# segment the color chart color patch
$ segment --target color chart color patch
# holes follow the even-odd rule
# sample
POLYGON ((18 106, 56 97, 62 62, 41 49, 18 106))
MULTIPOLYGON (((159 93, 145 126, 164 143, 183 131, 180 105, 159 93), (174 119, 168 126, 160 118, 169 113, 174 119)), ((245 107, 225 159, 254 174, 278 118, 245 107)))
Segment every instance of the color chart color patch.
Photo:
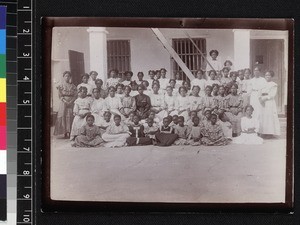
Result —
POLYGON ((6 156, 7 158, 6 151, 7 147, 6 142, 7 131, 6 126, 6 7, 0 6, 0 220, 6 220, 6 212, 7 186, 6 178, 7 170, 7 161, 6 156))

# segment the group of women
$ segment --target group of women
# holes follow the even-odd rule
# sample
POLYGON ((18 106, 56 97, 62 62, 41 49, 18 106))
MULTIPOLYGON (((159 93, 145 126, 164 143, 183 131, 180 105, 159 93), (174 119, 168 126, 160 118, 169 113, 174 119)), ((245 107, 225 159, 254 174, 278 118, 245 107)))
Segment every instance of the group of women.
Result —
MULTIPOLYGON (((280 129, 275 98, 277 91, 277 84, 271 80, 274 75, 273 71, 266 71, 263 77, 259 67, 254 67, 253 74, 249 68, 237 71, 231 71, 230 63, 226 62, 226 66, 219 70, 209 70, 206 75, 204 71, 197 71, 193 80, 182 81, 177 73, 174 80, 166 77, 167 71, 163 68, 159 70, 149 70, 147 80, 142 72, 138 72, 136 80, 132 80, 133 74, 130 70, 124 73, 125 79, 120 78, 117 70, 110 70, 108 79, 104 86, 102 80, 97 78, 98 74, 94 71, 82 76, 82 83, 76 86, 72 82, 72 74, 67 71, 63 73, 63 82, 57 87, 59 94, 60 103, 54 130, 54 135, 62 135, 76 142, 78 146, 85 146, 82 141, 78 141, 77 137, 81 135, 85 127, 84 133, 87 133, 87 119, 91 120, 91 114, 94 120, 92 124, 99 128, 97 132, 93 128, 97 135, 102 138, 102 142, 106 144, 105 137, 108 129, 112 130, 111 126, 113 123, 114 129, 119 129, 114 123, 115 118, 120 119, 120 124, 127 126, 121 133, 127 133, 120 142, 125 144, 127 139, 132 135, 128 128, 142 125, 144 130, 148 130, 148 119, 158 127, 157 132, 162 133, 162 127, 173 127, 177 136, 171 144, 182 143, 187 144, 193 127, 202 127, 198 137, 193 140, 206 145, 221 145, 226 144, 232 139, 234 143, 255 144, 262 143, 262 137, 272 137, 280 135, 280 129), (181 136, 188 141, 178 142, 181 136), (178 118, 183 121, 182 126, 178 124, 178 118)), ((162 135, 149 134, 145 133, 140 136, 136 136, 142 144, 142 137, 150 137, 145 143, 157 143, 162 146, 166 137, 162 135)))

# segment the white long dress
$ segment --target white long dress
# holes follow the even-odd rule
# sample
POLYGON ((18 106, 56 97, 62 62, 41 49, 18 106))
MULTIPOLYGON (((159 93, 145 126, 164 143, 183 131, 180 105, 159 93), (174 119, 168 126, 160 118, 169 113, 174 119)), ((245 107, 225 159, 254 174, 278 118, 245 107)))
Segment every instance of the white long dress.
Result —
POLYGON ((189 96, 190 107, 190 111, 197 111, 197 116, 201 118, 202 114, 203 104, 203 97, 197 96, 198 97, 194 96, 189 96), (198 111, 199 110, 201 111, 198 111))
POLYGON ((257 78, 255 77, 253 78, 252 78, 250 83, 252 88, 250 96, 250 104, 254 109, 252 116, 253 117, 257 119, 259 119, 259 118, 261 115, 262 106, 259 100, 261 89, 265 86, 266 82, 265 78, 261 77, 257 78))
POLYGON ((105 147, 120 147, 125 145, 126 141, 127 138, 131 136, 130 135, 128 132, 129 130, 127 126, 123 124, 121 124, 118 126, 117 127, 115 123, 112 123, 111 125, 107 127, 106 132, 102 135, 102 139, 106 142, 105 147))
POLYGON ((91 112, 92 114, 95 118, 94 124, 98 126, 100 126, 100 122, 102 118, 103 120, 103 115, 106 110, 106 107, 105 100, 101 98, 97 99, 94 99, 91 105, 91 112))
POLYGON ((74 117, 72 125, 72 127, 70 135, 70 140, 73 140, 75 136, 79 135, 81 127, 86 124, 86 116, 83 118, 81 118, 81 115, 83 115, 86 113, 90 112, 92 101, 91 103, 91 98, 87 97, 83 98, 77 98, 74 102, 74 106, 73 111, 74 117))
POLYGON ((177 115, 178 112, 175 109, 175 103, 177 98, 176 97, 172 95, 173 96, 170 96, 166 94, 164 97, 164 101, 167 108, 168 112, 171 111, 169 114, 169 115, 174 116, 172 115, 177 115))
MULTIPOLYGON (((160 94, 152 94, 148 97, 150 97, 151 103, 151 108, 154 109, 158 110, 159 109, 165 109, 165 106, 164 95, 160 94)), ((167 113, 166 110, 162 110, 158 113, 156 113, 156 115, 159 119, 161 122, 166 115, 167 117, 167 113)))
POLYGON ((182 112, 177 114, 179 115, 177 116, 183 116, 186 122, 187 120, 188 122, 189 117, 187 109, 191 108, 190 107, 189 97, 188 96, 184 97, 183 98, 180 94, 177 98, 177 101, 175 103, 175 108, 178 112, 183 110, 185 111, 182 112))
POLYGON ((212 66, 214 70, 222 70, 223 67, 221 61, 220 63, 219 59, 213 60, 212 58, 208 58, 206 59, 210 62, 209 63, 212 65, 210 66, 207 62, 206 69, 206 71, 209 71, 213 69, 210 67, 212 66))
POLYGON ((256 118, 252 117, 250 118, 246 117, 242 117, 241 120, 241 127, 242 131, 241 135, 235 138, 233 138, 233 142, 231 143, 239 144, 256 145, 263 144, 263 139, 258 136, 257 133, 259 130, 259 122, 256 118), (249 128, 255 128, 255 133, 245 133, 247 132, 249 128))
POLYGON ((277 112, 277 108, 275 100, 275 97, 277 93, 277 85, 275 82, 269 81, 271 82, 267 82, 264 88, 262 88, 261 93, 261 97, 260 97, 263 103, 262 104, 261 116, 260 121, 260 128, 259 132, 263 134, 280 135, 280 125, 277 112))
MULTIPOLYGON (((120 111, 121 108, 123 107, 121 102, 120 98, 115 96, 115 97, 108 96, 105 100, 105 106, 108 111, 110 111, 113 115, 116 114, 120 115, 122 120, 124 120, 125 119, 123 115, 120 111)), ((113 119, 113 116, 112 117, 113 119)))

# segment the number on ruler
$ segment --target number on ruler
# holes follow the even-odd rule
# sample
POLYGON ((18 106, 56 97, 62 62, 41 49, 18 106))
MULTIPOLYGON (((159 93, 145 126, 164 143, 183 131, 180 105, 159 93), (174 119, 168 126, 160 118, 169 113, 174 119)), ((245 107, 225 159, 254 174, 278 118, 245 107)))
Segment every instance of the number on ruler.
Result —
POLYGON ((29 77, 25 76, 24 76, 23 80, 29 80, 29 77))
POLYGON ((28 100, 23 100, 23 104, 30 104, 30 100, 26 99, 28 100))
POLYGON ((30 147, 25 148, 27 147, 23 147, 23 150, 28 151, 30 151, 30 147))
POLYGON ((29 57, 30 55, 30 53, 23 53, 24 58, 25 57, 29 57))
POLYGON ((29 199, 30 197, 30 195, 28 194, 22 196, 26 199, 29 199))
POLYGON ((23 29, 23 33, 29 33, 30 31, 30 29, 23 29))
POLYGON ((24 215, 23 222, 27 222, 26 223, 30 222, 30 218, 24 216, 30 216, 28 215, 24 215))
POLYGON ((23 175, 30 175, 30 171, 26 170, 24 170, 23 173, 23 175))

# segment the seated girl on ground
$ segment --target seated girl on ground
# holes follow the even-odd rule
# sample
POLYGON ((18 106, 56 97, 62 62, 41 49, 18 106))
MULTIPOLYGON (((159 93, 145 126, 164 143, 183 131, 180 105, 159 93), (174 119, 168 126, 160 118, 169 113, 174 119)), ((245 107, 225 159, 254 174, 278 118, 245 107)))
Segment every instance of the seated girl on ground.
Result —
POLYGON ((229 119, 226 114, 227 113, 223 113, 219 114, 219 120, 218 122, 221 126, 225 137, 229 139, 232 139, 232 125, 229 120, 229 119))
POLYGON ((215 114, 211 114, 210 119, 210 123, 207 124, 202 130, 201 135, 202 133, 202 137, 201 141, 203 145, 210 146, 220 146, 229 144, 227 139, 224 135, 223 131, 220 125, 216 123, 217 121, 217 115, 215 114))
POLYGON ((184 118, 183 116, 179 116, 178 119, 178 125, 175 126, 175 134, 179 135, 178 136, 178 139, 176 140, 174 144, 177 145, 186 145, 188 144, 187 139, 189 135, 190 131, 188 126, 184 124, 184 118))
POLYGON ((199 125, 200 121, 200 118, 197 116, 196 115, 193 119, 193 126, 191 128, 190 133, 188 139, 188 144, 192 145, 193 146, 197 146, 201 145, 201 126, 199 125))
POLYGON ((144 130, 146 137, 148 137, 152 140, 152 144, 156 144, 155 134, 158 132, 159 128, 160 127, 156 124, 154 122, 152 118, 148 118, 147 121, 147 127, 146 125, 144 130))
POLYGON ((160 146, 171 146, 175 141, 178 137, 178 135, 176 134, 174 134, 174 128, 170 127, 171 119, 170 121, 169 117, 165 117, 163 120, 163 124, 160 128, 158 133, 155 134, 155 137, 157 141, 157 145, 160 146))
POLYGON ((130 137, 130 133, 128 128, 125 124, 121 123, 121 116, 119 115, 114 115, 114 121, 111 125, 107 127, 106 132, 102 135, 102 139, 106 142, 105 147, 120 147, 125 146, 127 137, 130 137))
POLYGON ((103 142, 102 138, 99 136, 101 135, 100 128, 94 124, 95 119, 93 115, 87 115, 86 118, 86 123, 80 130, 80 135, 79 135, 75 138, 75 142, 71 145, 74 147, 99 147, 103 142))
POLYGON ((151 145, 152 143, 152 141, 150 137, 146 137, 144 131, 144 126, 139 123, 140 121, 139 117, 138 115, 134 115, 133 120, 133 125, 130 125, 129 127, 130 137, 127 138, 126 142, 128 146, 145 145, 151 145))

